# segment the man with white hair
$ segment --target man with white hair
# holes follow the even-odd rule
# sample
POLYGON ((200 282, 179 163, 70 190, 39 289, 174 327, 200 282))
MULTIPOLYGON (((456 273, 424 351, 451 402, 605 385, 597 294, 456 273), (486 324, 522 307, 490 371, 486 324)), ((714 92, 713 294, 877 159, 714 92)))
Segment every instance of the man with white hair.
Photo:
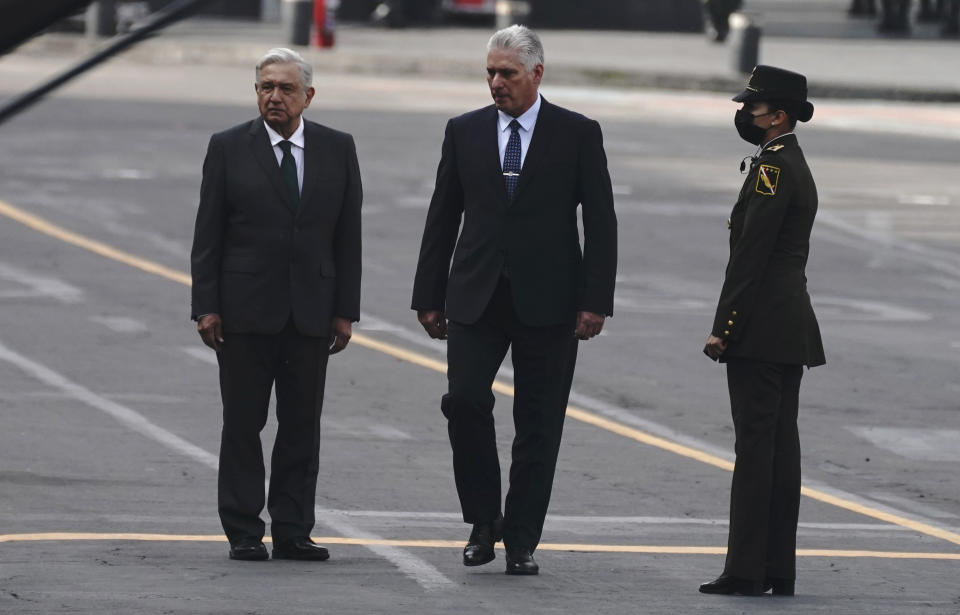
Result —
POLYGON ((263 541, 264 471, 260 435, 266 421, 271 391, 276 386, 278 432, 273 448, 267 508, 270 516, 274 559, 327 560, 328 550, 311 542, 319 461, 320 420, 328 355, 342 351, 351 337, 352 322, 359 320, 361 260, 361 181, 353 137, 302 118, 314 95, 311 66, 293 50, 279 48, 270 50, 257 64, 255 89, 261 117, 213 135, 206 154, 192 253, 192 313, 202 340, 217 353, 223 409, 223 424, 218 477, 218 511, 230 545, 231 560, 268 560, 263 541))
POLYGON ((574 371, 578 340, 588 340, 600 333, 606 316, 612 315, 616 262, 616 216, 599 123, 547 102, 538 92, 544 70, 543 49, 539 38, 531 29, 515 25, 495 33, 488 43, 487 80, 494 104, 452 119, 447 124, 433 197, 428 210, 411 304, 430 337, 448 340, 448 390, 441 403, 452 447, 455 480, 465 522, 474 525, 462 556, 465 566, 482 565, 494 559, 494 543, 502 538, 506 547, 506 574, 537 575, 539 567, 532 555, 540 539, 552 487, 566 407, 574 371), (515 427, 509 488, 501 515, 501 478, 494 428, 492 383, 507 352, 512 347, 515 391, 513 413, 515 427), (577 211, 580 207, 585 244, 581 251, 577 211))

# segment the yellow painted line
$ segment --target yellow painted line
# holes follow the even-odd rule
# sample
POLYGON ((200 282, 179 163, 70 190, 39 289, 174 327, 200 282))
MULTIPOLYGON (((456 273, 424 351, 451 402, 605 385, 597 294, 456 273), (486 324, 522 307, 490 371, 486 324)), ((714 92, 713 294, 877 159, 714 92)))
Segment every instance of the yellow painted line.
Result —
MULTIPOLYGON (((107 541, 152 542, 210 542, 223 543, 227 541, 223 535, 193 535, 138 533, 83 533, 51 532, 0 535, 0 543, 28 542, 107 541)), ((696 555, 722 555, 726 553, 726 547, 658 545, 623 545, 567 543, 543 543, 537 548, 542 551, 601 553, 696 555)), ((960 560, 960 553, 912 552, 824 549, 797 549, 797 555, 803 557, 822 557, 946 560, 960 560)), ((384 546, 416 548, 462 549, 464 542, 459 540, 417 539, 371 539, 331 536, 313 537, 316 542, 327 545, 370 546, 384 546)), ((270 537, 265 537, 264 542, 270 543, 270 537)))
MULTIPOLYGON (((0 200, 0 214, 19 222, 41 233, 110 259, 187 286, 191 285, 190 275, 142 258, 73 232, 0 200)), ((570 418, 654 447, 728 471, 733 471, 733 463, 704 451, 666 439, 569 405, 566 413, 570 418)), ((830 505, 960 545, 960 534, 928 524, 890 513, 812 488, 802 487, 801 494, 830 505)), ((377 340, 358 333, 351 338, 354 343, 409 363, 441 373, 446 373, 446 363, 398 346, 377 340)), ((493 390, 508 396, 514 396, 514 387, 498 379, 493 385, 493 390)))
POLYGON ((0 214, 5 216, 41 233, 115 261, 119 262, 152 274, 189 286, 191 282, 190 275, 120 250, 98 241, 87 238, 13 206, 0 199, 0 214))

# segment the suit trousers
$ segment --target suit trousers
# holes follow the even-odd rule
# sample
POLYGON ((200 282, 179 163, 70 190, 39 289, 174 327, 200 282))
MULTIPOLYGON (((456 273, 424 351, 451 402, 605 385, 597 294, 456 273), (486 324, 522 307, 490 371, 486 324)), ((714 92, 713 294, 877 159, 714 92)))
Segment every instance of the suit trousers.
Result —
POLYGON ((315 522, 315 496, 319 462, 320 422, 328 357, 328 339, 302 335, 296 330, 291 319, 279 334, 228 333, 218 355, 223 413, 223 423, 218 476, 218 510, 225 533, 231 544, 247 539, 262 539, 266 527, 259 515, 264 506, 264 463, 260 434, 266 423, 272 387, 276 390, 276 409, 278 428, 273 448, 267 508, 271 519, 271 533, 274 540, 309 536, 315 522))
POLYGON ((482 523, 494 520, 501 512, 501 477, 493 412, 495 400, 491 387, 508 349, 512 349, 515 391, 513 407, 515 434, 509 478, 509 487, 504 506, 504 542, 508 547, 534 550, 539 542, 550 497, 565 415, 576 359, 577 341, 573 334, 574 323, 537 327, 524 325, 518 318, 514 309, 509 280, 502 277, 487 307, 478 321, 471 324, 450 322, 448 328, 448 391, 440 405, 448 421, 448 431, 452 449, 455 480, 465 523, 482 523))
POLYGON ((802 366, 771 363, 731 358, 727 363, 728 384, 736 438, 736 459, 731 492, 729 537, 724 574, 750 580, 762 580, 767 577, 795 579, 796 537, 800 498, 800 447, 797 423, 802 366))

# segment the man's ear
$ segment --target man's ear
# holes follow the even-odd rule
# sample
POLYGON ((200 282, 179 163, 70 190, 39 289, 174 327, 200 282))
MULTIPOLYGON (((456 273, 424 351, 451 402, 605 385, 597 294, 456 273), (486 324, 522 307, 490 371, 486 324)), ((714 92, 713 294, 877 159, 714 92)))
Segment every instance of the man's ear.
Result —
POLYGON ((538 64, 534 67, 533 71, 533 79, 535 83, 539 85, 540 81, 541 82, 544 71, 544 68, 542 64, 538 64))
POLYGON ((310 102, 315 94, 315 88, 311 87, 305 91, 306 97, 306 102, 304 106, 305 108, 309 107, 310 102))

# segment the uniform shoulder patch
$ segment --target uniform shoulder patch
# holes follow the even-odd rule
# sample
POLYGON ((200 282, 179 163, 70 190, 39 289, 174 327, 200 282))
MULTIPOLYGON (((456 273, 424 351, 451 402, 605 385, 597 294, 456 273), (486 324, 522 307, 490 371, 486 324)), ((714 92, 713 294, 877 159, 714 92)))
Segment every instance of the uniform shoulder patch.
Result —
POLYGON ((785 147, 786 146, 782 144, 779 144, 766 148, 765 152, 766 151, 773 152, 777 152, 785 147))
POLYGON ((774 196, 777 190, 780 172, 780 168, 767 164, 760 164, 758 171, 758 175, 757 179, 756 192, 768 196, 774 196))

